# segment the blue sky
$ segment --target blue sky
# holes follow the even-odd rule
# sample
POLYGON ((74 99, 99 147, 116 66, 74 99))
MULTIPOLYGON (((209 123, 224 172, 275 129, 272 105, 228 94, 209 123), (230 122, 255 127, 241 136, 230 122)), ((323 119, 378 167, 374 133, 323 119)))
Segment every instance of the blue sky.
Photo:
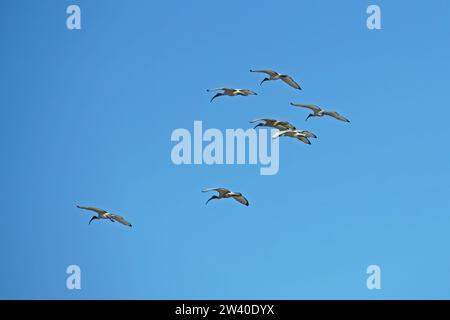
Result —
POLYGON ((422 1, 282 1, 229 1, 228 5, 212 1, 49 1, 3 0, 0 5, 0 87, 1 196, 2 200, 0 298, 19 298, 231 299, 450 299, 450 201, 450 177, 448 79, 450 68, 450 3, 444 0, 422 1), (205 128, 247 128, 251 119, 262 117, 285 119, 320 136, 311 147, 287 138, 280 141, 280 172, 274 176, 259 176, 259 166, 175 166, 170 159, 172 130, 179 128, 192 129, 194 120, 202 120, 205 128), (124 216, 134 224, 132 229, 102 221, 88 225, 90 215, 75 208, 77 204, 101 207, 124 216), (290 102, 319 104, 351 118, 351 125, 326 118, 303 122, 308 112, 288 106, 290 102), (247 208, 231 200, 204 204, 209 195, 201 194, 201 188, 223 186, 245 193, 252 204, 247 208), (292 75, 305 89, 299 92, 275 81, 259 87, 260 75, 248 73, 249 69, 270 68, 292 75), (205 89, 219 86, 242 87, 257 91, 259 96, 216 99, 211 105, 205 89), (372 3, 382 6, 382 30, 372 32, 366 28, 366 7, 372 3), (69 31, 66 27, 66 7, 72 3, 82 7, 82 31, 69 31), (382 269, 382 291, 371 291, 366 288, 366 268, 373 263, 382 269), (66 290, 66 268, 73 263, 82 269, 82 290, 66 290))

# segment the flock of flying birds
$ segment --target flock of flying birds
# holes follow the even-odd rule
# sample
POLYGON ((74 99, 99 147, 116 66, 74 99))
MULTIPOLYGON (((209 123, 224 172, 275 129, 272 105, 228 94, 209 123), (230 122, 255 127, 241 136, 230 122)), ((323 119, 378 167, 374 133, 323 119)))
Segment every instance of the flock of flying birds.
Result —
MULTIPOLYGON (((311 144, 310 139, 316 139, 317 135, 305 130, 299 130, 289 122, 266 118, 250 121, 250 123, 259 123, 253 128, 262 127, 270 127, 280 130, 272 136, 272 140, 282 137, 288 137, 295 138, 306 144, 311 144)), ((249 206, 249 202, 241 193, 231 191, 225 188, 210 188, 201 191, 204 192, 214 191, 218 193, 209 198, 206 203, 207 205, 211 200, 232 198, 245 206, 249 206)), ((297 104, 291 103, 292 106, 309 109, 312 113, 307 116, 306 121, 312 117, 320 117, 329 116, 344 122, 351 122, 335 111, 327 111, 316 105, 304 104, 297 104)), ((261 82, 260 85, 267 81, 281 80, 291 87, 298 90, 303 90, 293 78, 288 75, 279 73, 272 70, 250 70, 250 72, 263 73, 267 75, 261 82)), ((101 219, 106 219, 112 222, 116 221, 127 226, 131 227, 132 225, 122 217, 116 214, 97 208, 93 207, 77 206, 78 208, 94 212, 98 215, 92 217, 89 224, 94 220, 101 219)), ((222 87, 220 88, 208 89, 207 92, 223 91, 215 94, 211 99, 210 102, 219 97, 224 96, 245 96, 258 95, 254 92, 246 89, 235 89, 222 87)))
MULTIPOLYGON (((280 130, 271 137, 274 139, 281 137, 288 137, 295 138, 306 144, 311 144, 310 139, 318 137, 315 134, 305 130, 298 130, 295 126, 288 122, 284 121, 266 118, 250 121, 250 123, 259 123, 253 128, 262 127, 271 127, 280 130)), ((293 88, 298 90, 302 90, 299 84, 290 76, 285 74, 281 74, 272 70, 249 70, 252 72, 263 73, 267 75, 261 82, 260 85, 267 81, 281 80, 293 88)), ((341 121, 350 122, 349 120, 334 111, 327 111, 315 105, 299 104, 290 103, 292 106, 306 108, 312 111, 307 117, 306 121, 312 117, 318 117, 329 116, 341 121)), ((213 188, 203 190, 203 192, 214 191, 218 192, 218 194, 211 197, 206 203, 215 199, 221 199, 232 198, 247 206, 249 205, 249 201, 239 192, 233 192, 225 188, 213 188)), ((207 92, 223 91, 221 93, 217 93, 211 98, 211 102, 215 99, 221 96, 243 96, 258 95, 254 92, 246 89, 235 89, 222 87, 222 88, 207 89, 207 92)))

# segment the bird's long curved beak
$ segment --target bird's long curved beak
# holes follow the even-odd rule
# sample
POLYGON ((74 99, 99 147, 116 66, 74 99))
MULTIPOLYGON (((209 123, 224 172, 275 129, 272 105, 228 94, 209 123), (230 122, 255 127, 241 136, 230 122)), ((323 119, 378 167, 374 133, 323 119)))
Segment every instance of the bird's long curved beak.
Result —
POLYGON ((96 219, 96 217, 94 216, 90 219, 89 224, 90 225, 92 221, 96 219))
POLYGON ((215 197, 217 196, 211 196, 213 197, 209 198, 205 204, 206 205, 212 200, 217 198, 215 197))
POLYGON ((211 98, 210 103, 215 99, 220 96, 222 95, 220 93, 215 95, 211 98))
POLYGON ((269 80, 270 79, 266 78, 262 80, 260 84, 260 87, 264 82, 269 80))
POLYGON ((307 118, 304 120, 306 121, 311 117, 313 116, 310 114, 309 114, 307 118))

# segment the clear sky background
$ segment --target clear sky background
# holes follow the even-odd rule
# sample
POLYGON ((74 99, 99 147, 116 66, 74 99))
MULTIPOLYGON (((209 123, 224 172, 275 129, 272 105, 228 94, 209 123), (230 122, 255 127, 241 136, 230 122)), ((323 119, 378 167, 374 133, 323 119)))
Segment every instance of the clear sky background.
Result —
POLYGON ((165 299, 187 298, 310 299, 450 298, 450 158, 449 145, 450 3, 446 0, 420 1, 232 1, 49 1, 1 0, 0 5, 0 195, 1 202, 0 249, 0 298, 114 298, 165 299), (289 138, 280 140, 280 172, 274 176, 260 176, 258 166, 175 166, 170 159, 172 131, 177 128, 192 129, 194 120, 202 120, 205 128, 248 128, 249 120, 262 117, 285 119, 320 136, 311 147, 289 138), (76 208, 76 204, 97 206, 122 215, 133 223, 133 228, 98 220, 88 225, 90 214, 76 208), (289 107, 289 102, 318 104, 347 116, 351 125, 326 117, 303 122, 308 111, 289 107), (204 204, 210 195, 199 192, 204 188, 222 186, 244 193, 252 203, 247 208, 230 199, 204 204), (298 92, 280 82, 259 83, 264 76, 247 71, 251 69, 271 68, 292 75, 305 89, 298 92), (220 98, 211 103, 207 88, 220 86, 241 87, 258 91, 257 97, 220 98), (77 3, 82 9, 82 31, 69 31, 66 27, 66 7, 77 3), (382 6, 382 31, 371 31, 366 28, 367 8, 371 3, 382 6), (371 291, 366 288, 366 268, 373 263, 382 269, 382 291, 371 291), (82 290, 66 290, 66 268, 73 263, 82 269, 82 290))

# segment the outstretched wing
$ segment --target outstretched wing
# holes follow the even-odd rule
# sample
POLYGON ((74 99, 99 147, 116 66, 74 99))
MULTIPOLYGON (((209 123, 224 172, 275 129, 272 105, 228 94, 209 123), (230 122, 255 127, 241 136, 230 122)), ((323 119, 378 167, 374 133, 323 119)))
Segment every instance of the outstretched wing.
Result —
POLYGON ((266 118, 262 118, 260 119, 256 119, 249 122, 252 123, 253 123, 261 121, 268 122, 274 122, 277 120, 266 118))
POLYGON ((277 123, 275 124, 278 129, 286 130, 290 129, 288 130, 295 130, 295 126, 294 126, 290 123, 286 121, 277 121, 277 123))
POLYGON ((279 75, 280 74, 275 71, 271 70, 250 70, 250 72, 264 73, 267 74, 272 77, 279 75))
POLYGON ((237 91, 235 90, 237 89, 229 88, 221 87, 223 88, 219 88, 207 89, 207 92, 212 92, 222 90, 224 91, 222 92, 228 95, 232 94, 237 91))
POLYGON ((293 131, 290 130, 282 130, 284 131, 279 131, 274 133, 272 137, 272 139, 276 139, 287 134, 288 133, 293 131))
POLYGON ((207 89, 207 92, 210 92, 222 90, 226 90, 228 89, 229 91, 229 88, 221 87, 222 88, 217 88, 207 89))
POLYGON ((341 121, 347 122, 351 122, 350 121, 336 112, 332 111, 331 112, 329 111, 324 111, 323 114, 326 115, 333 117, 341 121))
POLYGON ((307 137, 301 134, 299 134, 295 135, 296 138, 300 140, 306 144, 309 144, 310 146, 311 143, 307 137))
POLYGON ((293 106, 307 108, 313 111, 317 111, 317 112, 321 110, 321 108, 315 105, 299 104, 289 103, 293 106))
POLYGON ((257 95, 257 93, 253 92, 253 91, 245 89, 237 89, 237 94, 245 96, 253 95, 257 95))
POLYGON ((225 195, 231 192, 229 191, 231 190, 229 190, 225 188, 210 188, 202 190, 202 192, 216 191, 220 194, 218 195, 222 197, 225 195))
POLYGON ((246 206, 249 206, 249 202, 248 201, 244 196, 240 195, 241 196, 233 196, 234 199, 242 204, 246 206))
POLYGON ((290 86, 296 89, 301 90, 301 88, 299 84, 293 80, 293 78, 289 76, 285 76, 281 77, 281 79, 282 80, 290 86))
POLYGON ((79 206, 77 204, 77 208, 85 210, 87 210, 95 212, 101 215, 107 213, 107 211, 97 208, 93 207, 79 206))
POLYGON ((110 217, 116 221, 117 221, 127 226, 132 227, 131 223, 130 223, 122 217, 118 215, 114 214, 110 214, 109 217, 110 217))
POLYGON ((315 138, 316 140, 317 136, 316 135, 308 131, 304 130, 305 131, 300 131, 300 133, 304 135, 308 138, 315 138))

